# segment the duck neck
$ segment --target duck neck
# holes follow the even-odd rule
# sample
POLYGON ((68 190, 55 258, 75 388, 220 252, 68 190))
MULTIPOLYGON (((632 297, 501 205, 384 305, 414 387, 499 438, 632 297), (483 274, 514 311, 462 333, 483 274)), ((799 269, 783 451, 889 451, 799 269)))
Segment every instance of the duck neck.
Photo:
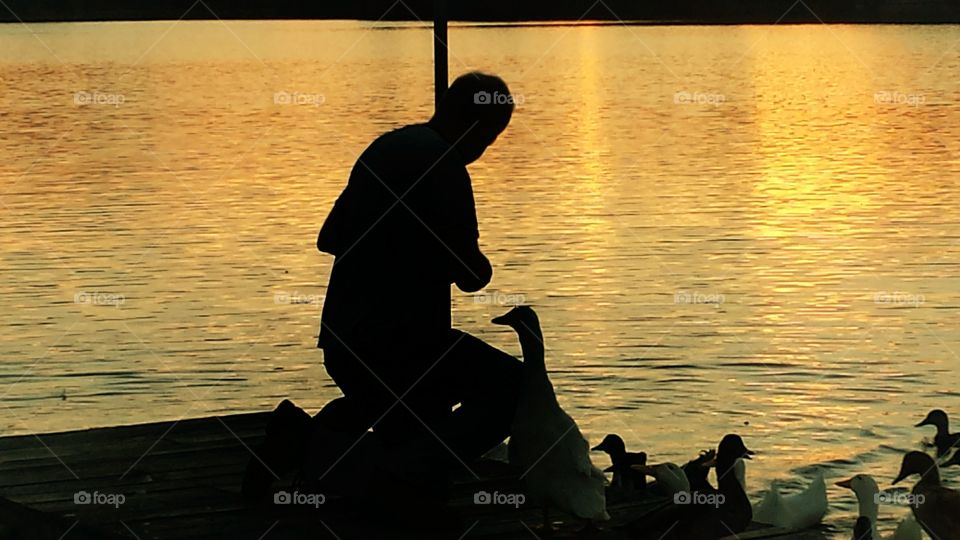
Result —
POLYGON ((730 492, 738 491, 745 493, 744 489, 737 477, 736 468, 736 459, 732 459, 728 456, 717 456, 718 487, 723 491, 730 492))
POLYGON ((941 486, 941 479, 938 466, 935 464, 926 470, 922 475, 916 486, 916 487, 927 486, 941 486))
POLYGON ((944 436, 949 434, 949 421, 946 419, 942 420, 944 421, 936 423, 937 435, 944 436))
POLYGON ((519 339, 524 365, 527 369, 528 373, 546 373, 545 360, 545 350, 542 332, 539 327, 529 328, 524 327, 518 330, 519 339))
POLYGON ((877 500, 879 493, 879 489, 869 494, 869 496, 862 496, 858 494, 859 515, 870 519, 871 525, 875 526, 878 516, 878 509, 879 511, 877 500))

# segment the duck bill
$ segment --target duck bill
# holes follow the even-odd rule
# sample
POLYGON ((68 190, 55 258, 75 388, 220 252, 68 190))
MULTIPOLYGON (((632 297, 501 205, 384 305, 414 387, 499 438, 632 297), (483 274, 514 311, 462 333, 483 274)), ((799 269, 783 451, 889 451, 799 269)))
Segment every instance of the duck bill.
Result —
POLYGON ((852 478, 841 481, 837 482, 836 483, 837 486, 852 490, 852 478))
POLYGON ((927 419, 924 420, 914 425, 916 426, 913 427, 917 427, 917 428, 929 425, 932 425, 932 423, 927 419))
POLYGON ((746 449, 742 457, 744 459, 748 460, 752 460, 752 456, 756 455, 756 452, 752 451, 753 450, 746 449))
POLYGON ((901 472, 892 483, 892 485, 895 485, 907 478, 908 474, 906 474, 903 472, 901 472))
POLYGON ((600 451, 604 451, 605 449, 602 443, 591 448, 591 451, 595 451, 593 452, 600 451))
POLYGON ((506 315, 502 315, 494 318, 490 321, 494 324, 508 326, 510 326, 510 323, 506 315))

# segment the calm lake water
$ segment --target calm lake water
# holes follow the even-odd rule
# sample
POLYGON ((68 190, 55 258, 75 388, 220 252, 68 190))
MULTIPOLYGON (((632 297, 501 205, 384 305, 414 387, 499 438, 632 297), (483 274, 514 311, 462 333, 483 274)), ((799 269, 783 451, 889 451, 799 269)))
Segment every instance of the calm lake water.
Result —
MULTIPOLYGON (((777 477, 796 487, 819 464, 833 481, 866 471, 888 487, 903 454, 931 432, 911 427, 933 406, 960 414, 959 356, 960 257, 960 28, 901 26, 705 27, 543 26, 451 28, 451 73, 480 68, 502 74, 522 101, 508 130, 472 169, 484 247, 496 271, 487 295, 455 295, 455 324, 516 353, 516 336, 487 322, 519 298, 538 307, 558 396, 592 442, 613 431, 657 460, 683 461, 736 430, 758 454, 747 474, 755 498, 777 477)), ((432 38, 424 26, 335 22, 155 22, 0 26, 0 201, 2 209, 0 348, 5 435, 268 409, 285 396, 313 411, 337 394, 313 345, 331 258, 314 250, 315 235, 357 156, 379 132, 427 118, 432 110, 432 38)), ((830 535, 847 539, 854 515, 853 494, 831 486, 830 535)), ((400 288, 383 302, 414 302, 419 291, 400 288)), ((905 508, 883 507, 884 520, 900 519, 905 508)))

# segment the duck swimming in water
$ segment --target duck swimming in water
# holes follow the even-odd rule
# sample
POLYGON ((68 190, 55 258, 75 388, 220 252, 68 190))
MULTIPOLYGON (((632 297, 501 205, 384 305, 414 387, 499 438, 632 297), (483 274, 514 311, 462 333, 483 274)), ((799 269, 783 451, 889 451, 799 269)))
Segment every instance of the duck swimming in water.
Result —
POLYGON ((934 409, 929 412, 924 420, 914 426, 919 427, 930 425, 935 426, 937 431, 932 443, 937 449, 937 457, 943 457, 954 447, 960 446, 960 433, 949 433, 949 421, 946 412, 940 409, 934 409))
MULTIPOLYGON (((878 532, 876 526, 879 511, 880 493, 879 486, 871 476, 864 474, 858 474, 849 479, 835 483, 836 485, 852 490, 857 498, 859 511, 859 520, 863 519, 867 520, 870 534, 867 538, 881 540, 881 536, 878 532)), ((922 540, 922 530, 912 515, 908 515, 905 519, 901 521, 896 530, 889 540, 922 540)), ((854 540, 860 540, 864 538, 855 529, 854 540)))
POLYGON ((626 451, 626 444, 618 434, 607 434, 599 445, 591 449, 595 451, 602 451, 608 454, 613 465, 603 472, 613 472, 612 485, 626 491, 643 490, 646 486, 645 474, 633 468, 634 465, 644 466, 647 461, 647 454, 643 452, 635 453, 626 451))
POLYGON ((822 470, 818 469, 813 479, 807 487, 802 491, 792 495, 785 496, 780 493, 779 486, 776 481, 772 482, 768 491, 756 509, 756 520, 761 523, 768 524, 787 529, 806 529, 820 524, 827 511, 828 507, 826 484, 822 470))
POLYGON ((892 484, 896 484, 913 475, 920 475, 920 479, 911 491, 913 498, 910 505, 917 521, 930 536, 937 540, 960 540, 960 492, 946 487, 942 485, 939 470, 933 458, 923 452, 912 451, 904 455, 899 474, 892 484))
POLYGON ((521 390, 509 441, 509 454, 523 472, 521 477, 525 482, 531 498, 544 504, 544 528, 550 530, 548 510, 553 507, 582 519, 595 520, 608 520, 605 495, 606 477, 590 460, 589 446, 575 422, 559 405, 545 366, 545 349, 539 320, 533 309, 528 306, 518 306, 502 316, 493 319, 492 323, 509 326, 518 333, 523 357, 521 390))

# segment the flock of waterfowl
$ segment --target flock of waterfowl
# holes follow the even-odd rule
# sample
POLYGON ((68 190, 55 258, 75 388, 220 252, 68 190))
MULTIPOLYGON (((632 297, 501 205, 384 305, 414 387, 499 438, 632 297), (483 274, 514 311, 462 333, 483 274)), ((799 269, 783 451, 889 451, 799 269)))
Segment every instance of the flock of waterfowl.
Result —
MULTIPOLYGON (((523 387, 508 446, 509 461, 521 468, 530 499, 544 507, 544 527, 551 528, 548 511, 552 507, 592 523, 609 520, 606 505, 608 484, 605 473, 612 472, 611 487, 621 493, 636 492, 671 497, 674 502, 623 526, 631 538, 670 539, 714 539, 739 534, 755 521, 788 529, 803 529, 819 525, 828 509, 826 481, 821 470, 801 492, 784 496, 775 482, 755 507, 746 495, 746 462, 753 454, 738 434, 724 435, 716 450, 705 451, 682 467, 671 463, 648 464, 648 455, 643 452, 629 452, 622 438, 612 433, 591 450, 607 452, 613 465, 603 472, 592 464, 589 446, 574 420, 559 406, 546 369, 543 338, 538 317, 530 306, 518 306, 492 322, 512 327, 518 334, 524 362, 523 387), (715 471, 716 487, 709 482, 709 471, 715 471), (648 485, 647 476, 656 480, 648 485)), ((933 540, 960 540, 960 492, 942 485, 938 467, 960 464, 960 449, 940 465, 928 454, 913 450, 904 456, 895 484, 917 474, 919 478, 908 497, 913 516, 906 516, 891 537, 895 540, 922 539, 921 527, 933 540)), ((879 505, 883 500, 878 484, 870 475, 860 474, 836 484, 853 491, 859 503, 859 516, 852 535, 855 540, 880 540, 876 525, 879 505)), ((954 447, 960 448, 960 433, 950 434, 947 413, 934 409, 917 427, 931 425, 938 429, 932 443, 938 458, 944 458, 954 447)))

